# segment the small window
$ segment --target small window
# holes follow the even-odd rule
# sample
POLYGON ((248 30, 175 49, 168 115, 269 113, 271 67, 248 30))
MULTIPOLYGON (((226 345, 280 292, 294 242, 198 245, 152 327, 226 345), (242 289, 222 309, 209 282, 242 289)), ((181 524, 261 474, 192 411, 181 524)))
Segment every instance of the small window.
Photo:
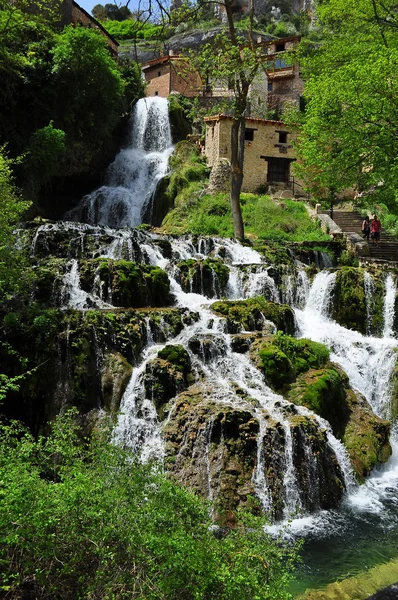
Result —
POLYGON ((254 139, 254 129, 246 128, 245 131, 245 141, 253 141, 254 139))
POLYGON ((158 73, 158 77, 162 76, 161 75, 161 71, 159 69, 158 73))
POLYGON ((272 81, 268 81, 268 92, 272 92, 273 90, 273 83, 272 81))
POLYGON ((279 143, 282 144, 286 144, 287 142, 287 132, 279 132, 279 143))
POLYGON ((280 44, 276 44, 276 52, 280 52, 285 51, 285 43, 278 43, 280 44))
POLYGON ((154 93, 155 96, 158 96, 158 92, 157 89, 154 93))

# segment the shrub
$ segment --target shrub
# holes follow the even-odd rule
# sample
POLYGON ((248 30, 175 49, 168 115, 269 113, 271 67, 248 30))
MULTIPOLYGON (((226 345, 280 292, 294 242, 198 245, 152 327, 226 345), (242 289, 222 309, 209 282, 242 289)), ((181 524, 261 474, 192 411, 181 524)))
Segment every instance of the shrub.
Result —
POLYGON ((10 598, 30 597, 51 599, 135 598, 139 600, 210 600, 273 598, 283 600, 291 597, 286 590, 296 554, 295 550, 276 543, 263 533, 262 521, 255 517, 241 521, 236 530, 215 537, 210 521, 208 507, 203 501, 166 478, 156 466, 140 464, 126 451, 109 443, 109 433, 97 430, 90 440, 80 440, 74 413, 68 413, 54 422, 49 437, 36 440, 18 425, 0 426, 0 588, 10 598))

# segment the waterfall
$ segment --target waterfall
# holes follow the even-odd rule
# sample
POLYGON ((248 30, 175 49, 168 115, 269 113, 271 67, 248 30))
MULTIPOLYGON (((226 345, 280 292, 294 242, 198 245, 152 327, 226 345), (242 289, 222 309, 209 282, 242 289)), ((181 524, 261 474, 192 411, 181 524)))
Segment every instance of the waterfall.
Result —
POLYGON ((107 184, 84 197, 78 206, 65 215, 66 220, 79 221, 113 227, 134 227, 141 224, 145 213, 156 189, 157 183, 166 173, 168 169, 168 160, 173 150, 169 120, 167 99, 156 97, 140 99, 136 104, 130 124, 130 139, 129 146, 121 150, 108 169, 107 178, 107 184))
POLYGON ((324 316, 327 316, 329 310, 336 277, 336 273, 331 273, 327 271, 322 271, 317 274, 310 290, 306 306, 306 313, 313 313, 324 316))
POLYGON ((369 336, 373 316, 374 300, 374 283, 372 277, 366 270, 364 273, 364 289, 366 305, 367 317, 367 323, 366 325, 367 333, 369 336))
POLYGON ((386 278, 385 287, 386 291, 385 295, 384 308, 384 327, 383 336, 387 338, 393 337, 393 329, 395 313, 395 302, 397 290, 396 289, 396 284, 392 275, 389 273, 386 278))
MULTIPOLYGON (((341 365, 349 376, 352 387, 364 395, 379 416, 389 417, 389 382, 395 363, 397 341, 394 337, 370 338, 342 327, 329 318, 336 274, 326 271, 317 273, 311 285, 303 268, 288 272, 272 269, 254 249, 232 240, 186 236, 178 239, 138 230, 120 229, 69 222, 62 225, 42 225, 32 236, 32 253, 37 257, 53 255, 59 259, 66 255, 62 292, 63 306, 81 310, 92 308, 115 308, 103 301, 112 302, 111 289, 99 277, 98 258, 124 259, 162 268, 168 275, 175 308, 196 314, 185 326, 183 312, 177 313, 182 327, 170 328, 161 317, 153 318, 149 310, 143 318, 140 333, 146 343, 122 399, 114 440, 139 454, 142 460, 163 460, 165 452, 162 430, 173 415, 178 414, 178 396, 169 400, 161 423, 158 417, 158 399, 147 383, 158 352, 167 344, 182 345, 190 357, 192 377, 206 402, 211 402, 220 413, 232 411, 249 415, 250 423, 256 423, 249 481, 262 507, 286 519, 318 509, 322 493, 322 464, 319 447, 326 448, 332 464, 337 466, 335 476, 354 498, 356 493, 353 473, 345 448, 334 435, 329 424, 311 411, 292 404, 271 389, 249 355, 235 350, 242 339, 252 339, 252 332, 239 331, 235 338, 227 332, 227 321, 210 310, 209 305, 223 293, 232 299, 245 299, 260 293, 273 302, 283 300, 294 306, 301 336, 326 344, 331 350, 331 360, 341 365), (177 264, 182 261, 196 261, 197 285, 190 287, 185 280, 182 288, 182 270, 177 264), (228 287, 218 281, 216 271, 211 272, 212 259, 224 260, 229 270, 228 287), (311 431, 324 440, 324 446, 316 446, 312 439, 311 431), (94 260, 82 263, 87 256, 94 260), (93 288, 86 292, 90 280, 93 288), (82 278, 80 283, 79 264, 82 278)), ((211 440, 216 418, 211 413, 197 434, 195 451, 198 455, 197 468, 204 468, 201 476, 210 498, 216 503, 224 453, 220 439, 211 440)), ((395 288, 393 277, 386 278, 385 319, 392 331, 395 288)), ((96 353, 98 373, 105 357, 96 353)), ((364 276, 365 289, 371 290, 370 279, 364 276)))

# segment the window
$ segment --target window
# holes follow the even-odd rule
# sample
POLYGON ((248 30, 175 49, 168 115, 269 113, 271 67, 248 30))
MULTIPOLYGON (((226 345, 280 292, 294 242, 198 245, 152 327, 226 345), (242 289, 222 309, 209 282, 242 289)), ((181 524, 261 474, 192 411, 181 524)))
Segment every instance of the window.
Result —
POLYGON ((159 69, 158 73, 158 77, 162 76, 161 75, 161 71, 159 69))
POLYGON ((276 52, 280 52, 285 51, 285 43, 278 43, 280 44, 276 44, 276 52))
POLYGON ((155 96, 158 96, 158 92, 157 89, 154 93, 155 96))
POLYGON ((245 141, 253 141, 254 139, 254 129, 246 128, 245 131, 245 141))
POLYGON ((272 81, 268 81, 268 92, 272 92, 273 90, 273 83, 272 81))
POLYGON ((276 69, 280 69, 285 68, 289 66, 284 59, 276 59, 274 63, 274 68, 276 69))
POLYGON ((279 132, 279 140, 278 140, 280 144, 286 144, 287 142, 287 132, 279 132))

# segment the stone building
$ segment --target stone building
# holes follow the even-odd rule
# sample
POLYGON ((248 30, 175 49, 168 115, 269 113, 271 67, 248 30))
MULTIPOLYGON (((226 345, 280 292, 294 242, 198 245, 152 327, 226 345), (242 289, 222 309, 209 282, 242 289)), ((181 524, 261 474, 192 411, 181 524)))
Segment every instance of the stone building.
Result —
POLYGON ((282 114, 284 109, 288 105, 294 106, 300 109, 304 88, 304 84, 301 74, 299 63, 291 63, 286 57, 286 53, 292 51, 297 45, 300 40, 297 36, 279 39, 264 44, 265 54, 264 58, 267 77, 267 100, 268 108, 273 111, 278 115, 282 114))
MULTIPOLYGON (((291 169, 291 163, 296 160, 295 152, 292 143, 295 135, 290 132, 282 121, 267 120, 252 118, 246 118, 244 175, 242 191, 253 191, 266 184, 272 185, 279 184, 290 187, 292 178, 291 169)), ((205 117, 206 134, 205 139, 205 153, 209 167, 213 168, 225 159, 230 160, 231 150, 231 133, 232 117, 225 115, 205 117)))
MULTIPOLYGON (((286 58, 286 53, 292 50, 299 41, 300 37, 292 37, 272 40, 259 37, 257 45, 264 57, 260 68, 250 87, 248 99, 248 114, 253 117, 260 118, 268 118, 271 110, 274 118, 280 118, 287 104, 299 106, 304 86, 298 64, 289 64, 286 58)), ((170 48, 168 54, 146 62, 141 68, 147 84, 147 96, 157 95, 165 97, 173 93, 178 93, 187 97, 198 97, 202 105, 206 107, 212 106, 220 100, 233 96, 234 92, 225 81, 214 79, 202 80, 199 73, 189 69, 188 62, 170 48)))
POLYGON ((166 97, 173 93, 178 93, 187 97, 194 97, 203 95, 203 84, 200 75, 195 71, 190 70, 186 61, 177 55, 170 54, 150 61, 142 66, 142 71, 147 82, 146 95, 166 97))

